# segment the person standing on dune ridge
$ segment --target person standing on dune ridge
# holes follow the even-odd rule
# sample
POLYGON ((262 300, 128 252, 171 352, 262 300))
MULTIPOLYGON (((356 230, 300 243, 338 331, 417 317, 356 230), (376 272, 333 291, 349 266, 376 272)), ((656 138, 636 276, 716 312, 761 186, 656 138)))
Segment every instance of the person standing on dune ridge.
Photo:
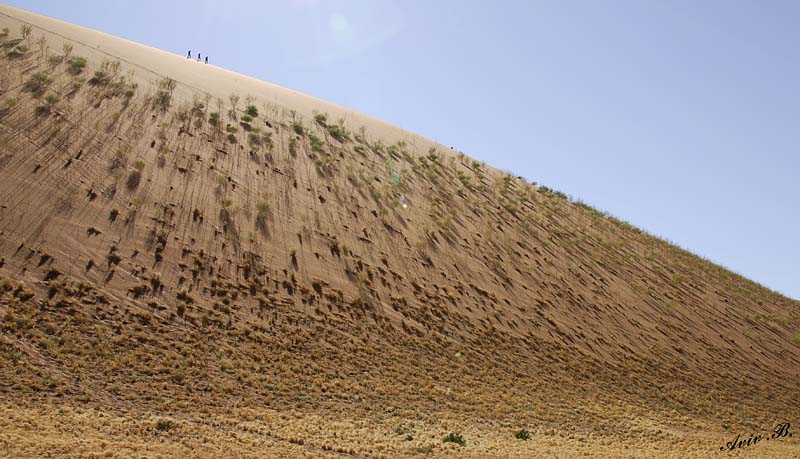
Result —
POLYGON ((187 55, 187 59, 190 59, 191 57, 191 50, 189 50, 187 55))
POLYGON ((205 59, 205 64, 208 64, 208 56, 206 56, 205 59))
POLYGON ((201 53, 198 53, 197 61, 200 62, 201 60, 201 53))

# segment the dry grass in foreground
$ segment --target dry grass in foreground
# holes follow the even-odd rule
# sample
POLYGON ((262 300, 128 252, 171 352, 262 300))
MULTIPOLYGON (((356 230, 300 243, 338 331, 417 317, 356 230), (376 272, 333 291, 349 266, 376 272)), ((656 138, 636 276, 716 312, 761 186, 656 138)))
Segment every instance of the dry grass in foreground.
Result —
MULTIPOLYGON (((117 413, 71 406, 22 408, 4 404, 0 409, 0 453, 4 457, 27 458, 51 457, 68 458, 177 458, 181 457, 204 458, 234 457, 247 458, 281 457, 294 458, 383 458, 406 457, 435 458, 447 457, 480 458, 687 458, 715 458, 727 456, 718 449, 731 434, 690 429, 668 431, 658 440, 645 437, 618 438, 571 432, 550 432, 532 431, 528 441, 515 439, 511 429, 488 422, 465 424, 459 420, 411 420, 389 416, 371 419, 349 419, 345 416, 322 416, 295 410, 284 411, 248 409, 232 409, 224 414, 208 414, 200 417, 160 416, 151 414, 117 413), (443 434, 455 424, 461 425, 465 446, 442 442, 443 434)), ((800 457, 797 442, 786 439, 752 445, 735 456, 755 459, 800 457)), ((646 425, 637 431, 646 431, 646 425)))

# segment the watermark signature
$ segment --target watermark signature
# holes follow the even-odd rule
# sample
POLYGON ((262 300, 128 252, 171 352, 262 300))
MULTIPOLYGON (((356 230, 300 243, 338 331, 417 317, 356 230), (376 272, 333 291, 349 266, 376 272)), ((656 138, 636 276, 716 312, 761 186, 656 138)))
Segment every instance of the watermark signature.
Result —
POLYGON ((757 435, 751 434, 749 438, 743 440, 741 434, 739 434, 732 440, 726 443, 726 445, 719 448, 720 451, 731 451, 758 444, 760 442, 772 439, 778 439, 786 437, 792 437, 792 433, 790 431, 790 422, 783 422, 776 426, 773 432, 761 435, 762 434, 757 435))

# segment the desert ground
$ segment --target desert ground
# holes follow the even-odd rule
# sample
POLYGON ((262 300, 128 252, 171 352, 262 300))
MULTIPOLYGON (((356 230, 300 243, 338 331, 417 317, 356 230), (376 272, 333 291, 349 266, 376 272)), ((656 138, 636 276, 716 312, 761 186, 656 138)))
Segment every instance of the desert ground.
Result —
POLYGON ((799 458, 800 413, 800 302, 792 300, 580 202, 424 138, 343 107, 218 67, 0 4, 0 324, 0 456, 19 458, 147 457, 338 458, 451 457, 478 458, 799 458))

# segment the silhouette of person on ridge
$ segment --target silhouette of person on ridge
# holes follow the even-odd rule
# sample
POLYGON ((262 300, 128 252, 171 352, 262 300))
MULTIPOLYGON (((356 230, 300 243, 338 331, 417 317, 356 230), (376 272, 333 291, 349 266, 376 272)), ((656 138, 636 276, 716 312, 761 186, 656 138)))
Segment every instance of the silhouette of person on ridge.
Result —
POLYGON ((187 59, 191 58, 191 50, 189 50, 187 55, 187 59))

